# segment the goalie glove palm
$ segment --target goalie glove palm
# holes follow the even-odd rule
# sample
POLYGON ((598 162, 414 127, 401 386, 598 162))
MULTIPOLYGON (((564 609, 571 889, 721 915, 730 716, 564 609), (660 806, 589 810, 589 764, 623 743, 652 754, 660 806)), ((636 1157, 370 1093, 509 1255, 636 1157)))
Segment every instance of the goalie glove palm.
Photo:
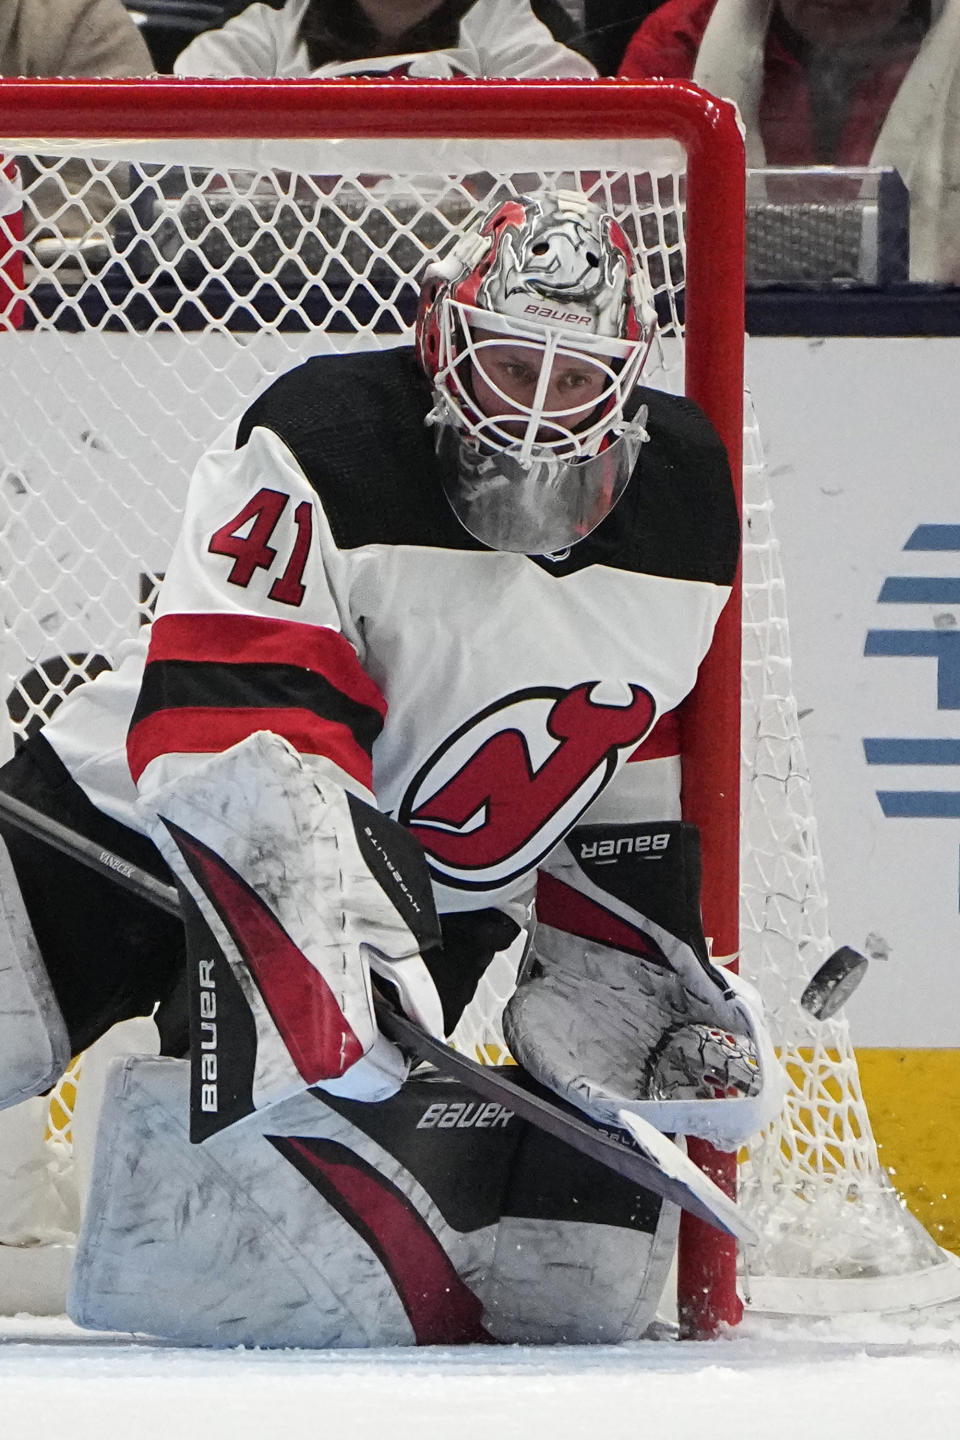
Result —
POLYGON ((394 982, 402 1007, 430 1033, 442 1033, 441 1005, 421 955, 441 941, 423 854, 409 833, 334 782, 317 777, 284 739, 261 731, 158 791, 150 800, 161 822, 156 838, 180 885, 186 913, 191 988, 191 1046, 194 1069, 192 1136, 195 1140, 314 1085, 331 1082, 338 1092, 375 1100, 393 1092, 405 1077, 406 1064, 376 1030, 370 969, 394 982))

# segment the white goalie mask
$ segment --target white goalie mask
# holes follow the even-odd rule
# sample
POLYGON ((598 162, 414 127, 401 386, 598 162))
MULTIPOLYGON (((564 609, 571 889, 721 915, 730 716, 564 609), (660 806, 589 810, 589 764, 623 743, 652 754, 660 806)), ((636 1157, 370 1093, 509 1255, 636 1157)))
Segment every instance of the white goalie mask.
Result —
POLYGON ((503 201, 426 272, 417 324, 419 358, 434 384, 435 405, 428 421, 436 426, 446 495, 464 528, 493 549, 532 554, 557 552, 584 538, 610 513, 632 476, 643 442, 646 410, 629 407, 652 341, 656 315, 642 271, 618 221, 573 191, 503 201))

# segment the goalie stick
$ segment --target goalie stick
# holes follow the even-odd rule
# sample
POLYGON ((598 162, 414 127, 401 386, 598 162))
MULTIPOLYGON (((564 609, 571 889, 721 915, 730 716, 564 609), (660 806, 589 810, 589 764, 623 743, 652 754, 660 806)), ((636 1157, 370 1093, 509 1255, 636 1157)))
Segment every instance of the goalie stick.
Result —
MULTIPOLYGON (((482 1098, 497 1101, 514 1114, 645 1189, 670 1200, 706 1222, 740 1240, 755 1241, 756 1235, 733 1201, 688 1158, 683 1150, 635 1115, 619 1112, 625 1135, 610 1134, 561 1101, 535 1093, 505 1076, 501 1070, 481 1065, 434 1038, 380 997, 376 1005, 378 1024, 386 1036, 482 1098)), ((159 908, 179 916, 182 910, 176 889, 159 881, 148 872, 0 790, 0 818, 107 877, 159 908)))
POLYGON ((734 1202, 715 1184, 676 1145, 644 1121, 624 1111, 619 1112, 623 1128, 633 1140, 633 1147, 591 1123, 562 1102, 533 1092, 506 1077, 502 1071, 481 1065, 422 1032, 415 1023, 381 1001, 377 1005, 378 1024, 387 1036, 432 1063, 441 1072, 456 1079, 481 1097, 497 1101, 525 1120, 646 1189, 667 1198, 703 1220, 741 1240, 755 1242, 757 1237, 734 1202))

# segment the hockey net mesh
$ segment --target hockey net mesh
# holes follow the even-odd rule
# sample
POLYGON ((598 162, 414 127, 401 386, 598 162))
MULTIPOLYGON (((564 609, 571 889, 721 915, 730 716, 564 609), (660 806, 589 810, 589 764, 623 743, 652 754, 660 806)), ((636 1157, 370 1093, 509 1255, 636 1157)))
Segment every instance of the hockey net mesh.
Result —
MULTIPOLYGON (((326 165, 316 142, 267 158, 205 145, 41 147, 0 139, 6 166, 0 217, 0 340, 6 417, 0 441, 0 553, 7 704, 16 734, 36 729, 72 687, 107 666, 147 620, 175 536, 192 467, 202 452, 272 378, 312 354, 397 344, 408 336, 416 301, 415 277, 427 257, 500 194, 559 185, 578 187, 618 214, 641 250, 658 303, 661 337, 646 383, 682 390, 683 154, 672 142, 620 145, 563 143, 561 164, 549 144, 463 146, 422 147, 406 167, 395 143, 387 176, 376 148, 339 146, 326 165)), ((785 1114, 742 1160, 743 1196, 761 1226, 762 1242, 747 1259, 750 1275, 876 1274, 935 1265, 941 1252, 901 1209, 879 1165, 845 1021, 806 1022, 797 1002, 803 984, 830 949, 822 872, 790 676, 784 595, 755 425, 748 423, 744 628, 743 966, 764 994, 791 1083, 785 1114)), ((508 954, 492 970, 454 1042, 486 1062, 505 1058, 498 1017, 512 986, 518 956, 508 954)), ((69 1148, 72 1075, 54 1098, 50 1122, 54 1145, 69 1148)))
MULTIPOLYGON (((792 683, 787 600, 757 419, 748 394, 745 407, 744 470, 741 833, 741 970, 760 990, 788 1083, 782 1115, 740 1156, 739 1195, 761 1239, 742 1253, 746 1294, 762 1309, 858 1308, 857 1299, 828 1293, 816 1282, 916 1275, 950 1265, 943 1252, 899 1200, 880 1162, 861 1085, 848 1022, 842 1013, 826 1021, 815 1020, 799 1003, 806 981, 832 952, 826 888, 809 774, 792 683)), ((878 1290, 875 1301, 861 1293, 860 1306, 897 1305, 896 1300, 878 1290)))

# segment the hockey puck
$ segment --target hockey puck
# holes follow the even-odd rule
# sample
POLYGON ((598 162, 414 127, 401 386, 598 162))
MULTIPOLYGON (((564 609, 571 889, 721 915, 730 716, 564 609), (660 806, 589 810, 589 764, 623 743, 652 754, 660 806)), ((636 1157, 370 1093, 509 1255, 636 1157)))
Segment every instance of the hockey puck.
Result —
POLYGON ((830 1019, 846 1003, 861 981, 869 963, 866 957, 848 946, 843 946, 830 955, 806 985, 800 1000, 801 1006, 819 1020, 830 1019))

